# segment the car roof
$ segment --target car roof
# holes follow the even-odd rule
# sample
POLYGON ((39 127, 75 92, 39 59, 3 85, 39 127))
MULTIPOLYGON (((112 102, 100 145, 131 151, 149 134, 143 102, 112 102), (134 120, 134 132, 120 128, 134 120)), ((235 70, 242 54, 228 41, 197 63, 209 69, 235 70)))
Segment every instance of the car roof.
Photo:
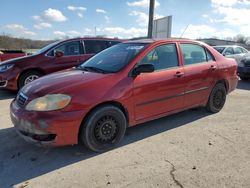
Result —
POLYGON ((204 43, 199 41, 189 39, 181 38, 175 38, 159 39, 150 39, 146 38, 144 39, 140 39, 132 40, 134 39, 126 41, 125 43, 153 43, 158 42, 156 43, 167 42, 191 42, 204 43))
POLYGON ((239 47, 244 48, 244 47, 237 45, 217 45, 212 47, 224 47, 222 48, 231 47, 239 47))
POLYGON ((61 40, 60 42, 72 41, 77 40, 95 40, 110 41, 121 41, 119 42, 126 41, 121 39, 115 38, 109 38, 95 37, 79 37, 77 38, 73 38, 61 40))

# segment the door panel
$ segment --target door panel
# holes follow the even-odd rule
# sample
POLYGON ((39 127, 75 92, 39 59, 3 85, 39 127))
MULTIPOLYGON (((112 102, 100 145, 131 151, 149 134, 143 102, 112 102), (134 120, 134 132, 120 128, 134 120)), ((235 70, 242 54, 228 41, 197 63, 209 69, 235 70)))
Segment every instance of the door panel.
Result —
POLYGON ((185 90, 184 105, 186 107, 193 106, 199 104, 203 102, 208 98, 211 86, 214 85, 216 66, 216 62, 212 61, 211 62, 207 62, 199 64, 196 64, 184 67, 185 79, 186 86, 185 90))
POLYGON ((140 74, 134 81, 134 94, 135 108, 136 120, 139 120, 157 115, 181 108, 183 107, 183 101, 184 83, 183 77, 177 77, 175 73, 183 72, 183 68, 176 68, 168 70, 150 73, 140 74))
POLYGON ((216 75, 217 65, 211 53, 206 49, 198 44, 184 43, 179 45, 181 46, 183 56, 184 72, 185 76, 184 77, 186 85, 185 87, 184 106, 189 107, 200 105, 207 100, 210 93, 210 89, 214 84, 215 79, 216 81, 216 75))

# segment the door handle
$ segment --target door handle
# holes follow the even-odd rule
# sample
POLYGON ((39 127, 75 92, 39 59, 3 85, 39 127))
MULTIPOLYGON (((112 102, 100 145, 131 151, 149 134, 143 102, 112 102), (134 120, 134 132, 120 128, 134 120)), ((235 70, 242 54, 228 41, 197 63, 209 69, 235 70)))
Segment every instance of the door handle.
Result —
POLYGON ((216 70, 217 69, 216 65, 211 65, 210 68, 212 70, 216 70))
POLYGON ((177 71, 175 75, 177 78, 178 76, 178 78, 183 76, 185 74, 182 72, 177 71))

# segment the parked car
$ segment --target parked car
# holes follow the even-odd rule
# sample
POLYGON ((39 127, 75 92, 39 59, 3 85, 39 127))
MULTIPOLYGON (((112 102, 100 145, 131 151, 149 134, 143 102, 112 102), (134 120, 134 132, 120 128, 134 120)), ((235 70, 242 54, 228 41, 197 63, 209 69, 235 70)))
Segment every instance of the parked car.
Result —
POLYGON ((71 68, 79 65, 97 53, 111 46, 121 42, 121 41, 116 39, 100 38, 74 38, 53 43, 43 48, 33 55, 28 56, 2 62, 0 62, 0 88, 5 88, 11 90, 17 90, 21 88, 25 85, 33 81, 38 78, 47 74, 65 69, 71 68))
POLYGON ((213 46, 214 48, 224 56, 229 58, 233 58, 238 62, 236 63, 240 63, 240 62, 245 54, 249 53, 250 52, 246 49, 240 46, 232 45, 228 45, 224 46, 213 46))
POLYGON ((101 152, 112 148, 121 141, 124 135, 126 128, 135 125, 195 107, 204 106, 210 112, 216 113, 222 109, 226 100, 226 95, 235 89, 238 81, 237 72, 237 64, 234 59, 226 58, 211 47, 203 43, 189 40, 167 39, 169 40, 146 40, 130 41, 116 45, 96 55, 77 68, 49 75, 34 81, 21 89, 18 95, 11 104, 10 111, 12 121, 19 135, 27 141, 41 145, 50 145, 54 146, 71 145, 82 142, 91 150, 101 152))
POLYGON ((26 53, 24 51, 20 50, 1 50, 0 53, 0 62, 8 60, 15 58, 26 56, 26 53))
POLYGON ((241 61, 238 66, 238 74, 242 81, 243 80, 249 80, 250 78, 250 55, 246 55, 241 61))

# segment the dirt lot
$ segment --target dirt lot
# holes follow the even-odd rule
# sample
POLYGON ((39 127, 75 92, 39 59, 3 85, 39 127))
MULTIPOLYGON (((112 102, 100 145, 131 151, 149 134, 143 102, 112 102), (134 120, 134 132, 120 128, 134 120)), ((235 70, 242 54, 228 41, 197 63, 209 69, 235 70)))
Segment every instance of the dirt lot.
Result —
POLYGON ((16 135, 9 118, 9 105, 14 95, 4 91, 0 91, 0 188, 13 186, 18 187, 107 187, 225 187, 250 187, 250 83, 243 82, 239 82, 238 89, 229 95, 224 109, 219 114, 208 114, 204 109, 192 110, 188 111, 147 123, 128 129, 125 138, 118 148, 102 154, 97 154, 89 151, 82 146, 74 146, 52 149, 40 148, 26 143, 16 135))

